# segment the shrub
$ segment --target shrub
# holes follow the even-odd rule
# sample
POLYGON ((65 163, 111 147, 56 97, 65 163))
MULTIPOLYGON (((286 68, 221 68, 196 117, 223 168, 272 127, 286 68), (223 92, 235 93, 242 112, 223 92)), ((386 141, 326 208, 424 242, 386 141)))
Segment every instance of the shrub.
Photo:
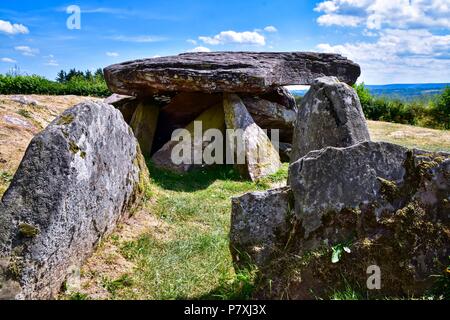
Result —
POLYGON ((111 94, 110 93, 102 75, 100 76, 97 71, 93 77, 89 72, 73 75, 72 75, 63 79, 59 79, 60 73, 57 80, 63 80, 60 82, 51 81, 43 77, 35 75, 0 75, 0 94, 35 94, 58 95, 66 95, 71 94, 76 95, 105 97, 111 94))
POLYGON ((443 93, 436 98, 434 102, 430 103, 429 101, 417 99, 409 102, 383 97, 373 97, 363 83, 354 86, 360 100, 363 111, 367 119, 378 121, 394 122, 403 124, 418 125, 434 128, 445 129, 450 129, 450 87, 447 87, 443 93))
POLYGON ((450 87, 446 87, 443 93, 437 98, 432 107, 430 111, 433 117, 440 126, 441 128, 446 129, 450 129, 450 87))

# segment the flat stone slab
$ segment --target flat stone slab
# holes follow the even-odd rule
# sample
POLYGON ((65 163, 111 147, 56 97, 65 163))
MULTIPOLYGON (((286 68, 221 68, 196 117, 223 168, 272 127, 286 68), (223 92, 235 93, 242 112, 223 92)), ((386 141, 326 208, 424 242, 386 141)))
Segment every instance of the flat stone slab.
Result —
POLYGON ((198 92, 213 93, 217 92, 232 93, 263 93, 271 90, 275 87, 290 85, 309 85, 313 83, 314 79, 325 76, 336 76, 340 81, 354 85, 361 72, 359 65, 337 54, 332 54, 297 52, 274 53, 268 52, 213 52, 211 53, 187 53, 173 56, 138 60, 112 65, 104 69, 106 81, 110 90, 114 93, 137 96, 143 96, 167 92, 198 92))

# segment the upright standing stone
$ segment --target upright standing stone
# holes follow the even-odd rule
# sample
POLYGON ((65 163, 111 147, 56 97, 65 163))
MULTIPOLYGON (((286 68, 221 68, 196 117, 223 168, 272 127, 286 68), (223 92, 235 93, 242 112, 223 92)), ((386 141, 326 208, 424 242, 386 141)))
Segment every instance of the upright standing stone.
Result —
POLYGON ((353 88, 333 77, 324 77, 316 80, 312 85, 310 89, 303 99, 299 108, 296 127, 294 131, 293 150, 292 148, 291 163, 302 157, 311 151, 321 149, 329 146, 336 147, 346 147, 354 145, 360 142, 370 140, 370 137, 367 125, 358 96, 353 88))
POLYGON ((51 123, 46 129, 33 138, 15 175, 10 187, 3 196, 0 206, 0 298, 46 299, 56 297, 69 272, 82 264, 102 238, 110 233, 119 221, 127 217, 135 209, 135 205, 142 199, 148 179, 148 171, 136 140, 119 111, 107 104, 102 103, 86 102, 69 109, 51 123))
POLYGON ((225 122, 228 129, 232 129, 237 137, 236 141, 230 141, 233 139, 228 139, 229 146, 235 146, 233 152, 236 156, 235 163, 242 176, 248 176, 253 181, 274 173, 278 171, 281 166, 280 158, 271 141, 266 134, 254 121, 239 96, 232 94, 224 94, 224 101, 225 122), (238 148, 241 143, 242 149, 238 148), (238 162, 243 161, 243 163, 238 162))
POLYGON ((141 102, 134 113, 130 125, 140 145, 142 152, 145 156, 151 156, 152 148, 154 137, 158 123, 159 107, 153 103, 149 103, 141 102))

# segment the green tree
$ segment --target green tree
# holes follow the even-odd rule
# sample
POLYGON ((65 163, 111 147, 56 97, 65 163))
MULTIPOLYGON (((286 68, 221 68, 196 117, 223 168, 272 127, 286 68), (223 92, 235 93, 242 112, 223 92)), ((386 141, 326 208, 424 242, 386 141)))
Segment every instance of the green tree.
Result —
POLYGON ((448 86, 447 86, 444 91, 436 100, 433 106, 432 110, 432 114, 435 119, 435 123, 440 123, 443 128, 446 129, 450 129, 450 87, 448 86))
POLYGON ((63 70, 62 70, 58 72, 56 79, 57 82, 62 83, 66 82, 67 80, 67 75, 65 71, 63 70))

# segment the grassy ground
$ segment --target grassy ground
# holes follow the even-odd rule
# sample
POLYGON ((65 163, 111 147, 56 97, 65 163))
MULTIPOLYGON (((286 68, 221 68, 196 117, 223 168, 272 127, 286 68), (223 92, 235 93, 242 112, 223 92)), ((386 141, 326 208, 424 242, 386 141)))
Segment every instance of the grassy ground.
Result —
POLYGON ((115 233, 104 245, 109 246, 113 243, 122 257, 115 255, 108 263, 119 265, 112 269, 123 269, 122 256, 126 259, 130 267, 121 274, 115 274, 115 279, 109 276, 108 271, 97 273, 106 260, 100 250, 88 263, 82 273, 83 277, 81 293, 75 293, 75 298, 84 297, 126 299, 217 299, 246 298, 250 293, 254 276, 253 270, 243 270, 236 274, 233 268, 228 246, 228 236, 230 220, 231 197, 251 191, 267 189, 285 182, 287 175, 287 164, 276 174, 257 183, 243 181, 232 167, 206 169, 180 176, 156 169, 149 163, 150 173, 152 181, 150 192, 157 201, 147 204, 147 209, 139 214, 159 220, 159 228, 147 230, 133 240, 122 237, 122 232, 115 233))
POLYGON ((383 122, 372 121, 368 121, 368 124, 372 140, 377 141, 384 141, 405 146, 411 148, 416 148, 433 151, 443 151, 450 152, 450 130, 437 130, 407 125, 383 122))

